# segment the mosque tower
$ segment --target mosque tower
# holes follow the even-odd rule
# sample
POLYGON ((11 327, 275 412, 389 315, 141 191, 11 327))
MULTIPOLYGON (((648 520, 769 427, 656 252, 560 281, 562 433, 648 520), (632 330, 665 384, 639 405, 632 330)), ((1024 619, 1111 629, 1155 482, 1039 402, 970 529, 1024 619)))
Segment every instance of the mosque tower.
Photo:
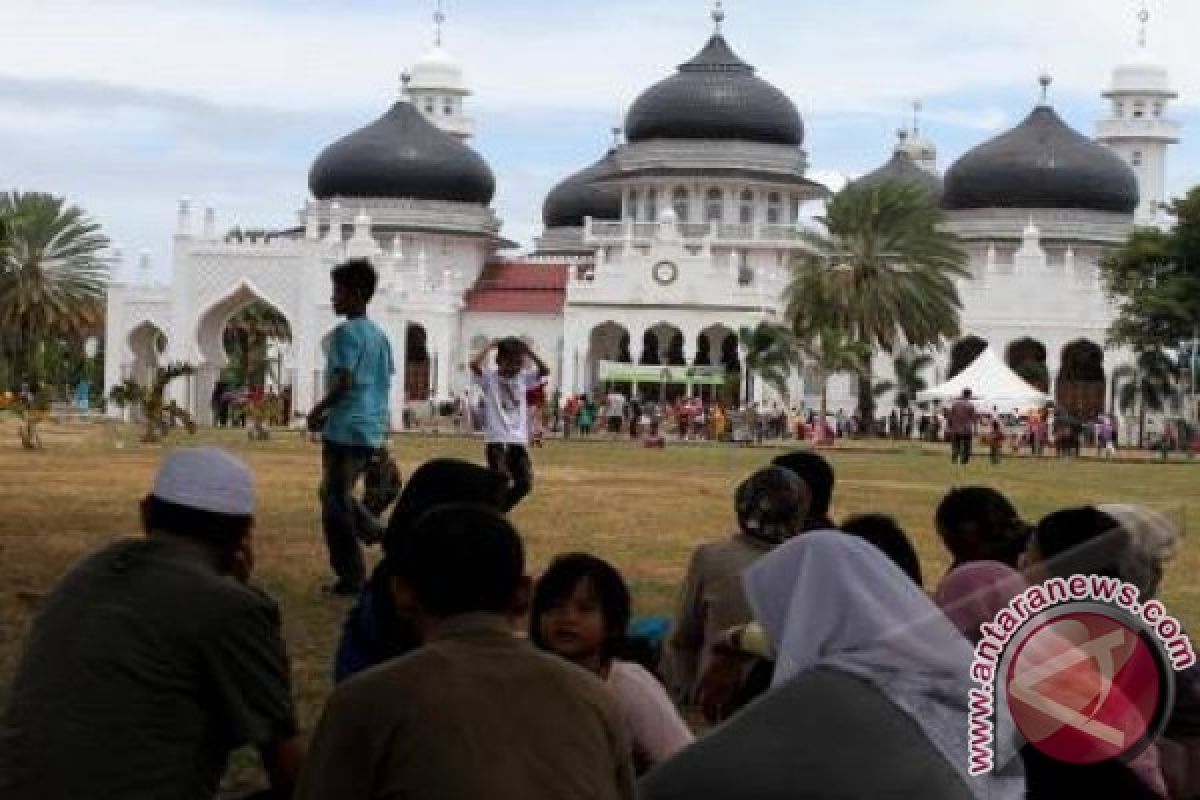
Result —
POLYGON ((1153 225, 1162 219, 1161 207, 1167 200, 1166 175, 1168 147, 1180 141, 1180 125, 1169 117, 1169 103, 1179 96, 1170 86, 1167 69, 1147 48, 1147 24, 1151 16, 1144 5, 1138 16, 1140 27, 1137 48, 1132 56, 1114 70, 1111 87, 1103 94, 1111 103, 1109 117, 1100 121, 1097 127, 1097 140, 1109 147, 1131 166, 1138 178, 1140 200, 1135 219, 1139 225, 1153 225))
POLYGON ((465 142, 473 135, 473 120, 465 115, 464 100, 472 93, 465 82, 462 70, 458 63, 443 47, 443 28, 447 18, 439 1, 434 16, 434 46, 402 76, 402 92, 427 119, 443 131, 465 142))

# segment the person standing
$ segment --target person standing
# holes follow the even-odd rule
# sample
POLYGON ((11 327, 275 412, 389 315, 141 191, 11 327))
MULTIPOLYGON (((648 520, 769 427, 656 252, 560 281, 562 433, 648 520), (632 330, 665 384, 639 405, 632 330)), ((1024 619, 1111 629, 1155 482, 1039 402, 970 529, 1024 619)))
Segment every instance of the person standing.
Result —
POLYGON ((0 722, 0 796, 8 800, 52 800, 82 798, 209 800, 217 795, 230 753, 246 744, 258 747, 274 793, 287 798, 299 773, 304 749, 297 728, 279 608, 269 596, 249 583, 254 567, 254 478, 243 463, 217 448, 177 449, 166 458, 139 510, 145 538, 115 541, 73 566, 43 601, 9 690, 0 722))
POLYGON ((620 436, 626 408, 626 397, 618 391, 613 390, 606 396, 605 409, 607 430, 613 440, 620 436))
POLYGON ((391 344, 383 330, 366 316, 366 309, 376 290, 378 274, 367 259, 353 259, 336 266, 331 273, 333 287, 332 302, 335 315, 346 318, 333 332, 326 363, 327 394, 308 414, 308 430, 322 434, 322 481, 321 485, 322 523, 330 564, 337 581, 327 588, 332 595, 354 597, 360 592, 366 576, 361 544, 374 544, 382 538, 383 526, 354 495, 354 487, 382 445, 390 427, 389 399, 394 366, 391 344))
POLYGON ((511 337, 492 342, 471 360, 470 368, 483 394, 485 406, 485 440, 487 465, 491 468, 506 475, 512 481, 503 511, 511 510, 532 490, 533 482, 532 464, 528 452, 530 438, 527 394, 530 389, 541 384, 549 374, 548 366, 522 340, 511 337), (495 351, 495 367, 485 367, 486 359, 495 351))
POLYGON ((962 393, 961 397, 953 403, 947 414, 947 420, 952 448, 952 463, 965 465, 970 463, 973 436, 977 417, 972 398, 972 391, 967 387, 962 393))

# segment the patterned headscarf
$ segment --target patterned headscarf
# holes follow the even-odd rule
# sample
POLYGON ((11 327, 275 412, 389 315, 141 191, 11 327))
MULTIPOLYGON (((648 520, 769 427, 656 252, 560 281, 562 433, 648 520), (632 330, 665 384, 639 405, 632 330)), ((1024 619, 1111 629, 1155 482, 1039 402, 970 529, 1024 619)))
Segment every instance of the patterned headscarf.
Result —
POLYGON ((790 538, 802 530, 811 500, 811 496, 806 484, 794 473, 781 467, 771 466, 755 472, 738 487, 735 494, 735 509, 741 533, 768 542, 777 544, 790 538))

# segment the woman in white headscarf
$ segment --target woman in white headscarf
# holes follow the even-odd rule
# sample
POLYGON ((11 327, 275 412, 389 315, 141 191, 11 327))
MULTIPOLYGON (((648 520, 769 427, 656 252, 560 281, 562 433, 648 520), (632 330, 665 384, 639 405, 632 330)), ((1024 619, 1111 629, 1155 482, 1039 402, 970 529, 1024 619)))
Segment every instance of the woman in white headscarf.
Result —
MULTIPOLYGON (((775 549, 747 570, 744 579, 748 599, 777 656, 772 691, 645 779, 642 796, 651 800, 749 798, 856 798, 1003 799, 1024 797, 1025 785, 1018 758, 1002 758, 1003 774, 969 778, 967 749, 969 672, 972 655, 968 642, 910 579, 873 545, 837 531, 807 533, 775 549)), ((1009 725, 1001 725, 997 734, 1007 741, 1009 725)))

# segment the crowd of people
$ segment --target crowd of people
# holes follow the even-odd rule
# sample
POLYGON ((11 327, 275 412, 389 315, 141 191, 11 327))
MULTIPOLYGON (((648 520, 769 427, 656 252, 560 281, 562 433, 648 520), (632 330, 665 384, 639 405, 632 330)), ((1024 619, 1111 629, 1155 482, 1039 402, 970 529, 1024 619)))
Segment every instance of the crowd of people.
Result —
POLYGON ((307 745, 298 731, 279 607, 253 584, 255 493, 250 470, 222 450, 198 447, 169 454, 141 508, 146 538, 116 542, 76 564, 44 601, 14 679, 0 726, 0 795, 6 798, 159 797, 212 798, 232 749, 257 745, 272 786, 263 797, 334 798, 652 798, 915 797, 930 798, 1195 797, 1200 789, 1200 682, 1194 669, 1180 674, 1164 734, 1132 761, 1109 760, 1086 766, 1058 763, 1026 744, 991 775, 967 774, 968 687, 972 646, 986 622, 1031 582, 1082 573, 1114 576, 1138 586, 1143 602, 1154 597, 1180 541, 1174 525, 1150 509, 1117 505, 1062 509, 1028 525, 1003 494, 972 486, 949 491, 931 515, 952 566, 934 585, 902 526, 883 513, 833 520, 835 476, 829 462, 809 450, 785 454, 746 477, 731 498, 735 531, 695 548, 669 625, 639 616, 621 567, 586 552, 563 553, 531 580, 520 532, 504 512, 511 506, 511 480, 497 470, 447 458, 426 462, 409 477, 382 537, 383 557, 348 614, 331 668, 338 682, 307 745))
MULTIPOLYGON (((811 450, 783 453, 744 478, 732 496, 733 530, 693 550, 671 619, 640 616, 621 566, 587 552, 562 552, 534 579, 521 533, 507 514, 532 490, 530 399, 549 371, 530 347, 512 338, 492 343, 469 362, 486 407, 485 466, 441 458, 421 464, 383 504, 354 496, 359 478, 380 468, 393 357, 385 334, 364 316, 376 282, 370 264, 352 260, 332 270, 334 311, 347 318, 331 341, 329 391, 309 415, 309 427, 322 433, 322 523, 337 594, 354 599, 329 666, 336 684, 309 739, 299 732, 280 608, 254 583, 256 492, 250 469, 219 448, 181 449, 167 455, 140 507, 144 537, 112 543, 78 562, 43 600, 0 716, 0 796, 6 800, 214 798, 234 749, 257 747, 269 784, 258 798, 475 800, 866 798, 1200 798, 1200 672, 1186 670, 1167 694, 1162 735, 1128 760, 1109 756, 1084 765, 1059 762, 1017 739, 1003 709, 996 714, 998 764, 988 775, 969 774, 968 743, 971 660, 982 626, 1031 583, 1078 574, 1108 575, 1135 585, 1143 604, 1155 596, 1180 543, 1177 527, 1152 509, 1117 505, 1066 508, 1029 525, 1007 497, 984 486, 953 489, 931 511, 951 566, 934 586, 903 526, 884 512, 834 519, 835 472, 829 462, 811 450), (368 573, 363 547, 376 544, 383 556, 368 573)), ((608 398, 602 424, 615 437, 633 417, 629 406, 608 398)), ((951 411, 952 431, 975 425, 974 415, 951 411)))

